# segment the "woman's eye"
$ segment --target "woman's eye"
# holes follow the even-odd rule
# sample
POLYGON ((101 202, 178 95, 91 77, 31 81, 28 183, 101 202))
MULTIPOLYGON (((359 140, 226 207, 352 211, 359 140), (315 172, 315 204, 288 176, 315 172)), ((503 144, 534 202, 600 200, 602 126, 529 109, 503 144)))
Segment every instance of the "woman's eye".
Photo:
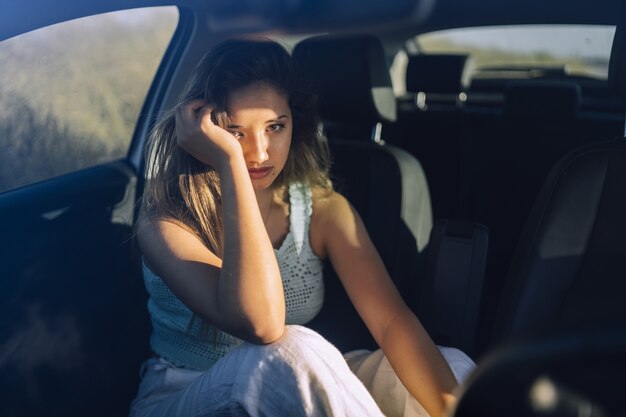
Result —
POLYGON ((242 137, 242 133, 238 131, 230 131, 230 132, 235 138, 240 139, 242 137))
POLYGON ((272 132, 277 132, 283 129, 285 125, 277 123, 275 124, 271 124, 273 125, 268 126, 268 130, 272 132))

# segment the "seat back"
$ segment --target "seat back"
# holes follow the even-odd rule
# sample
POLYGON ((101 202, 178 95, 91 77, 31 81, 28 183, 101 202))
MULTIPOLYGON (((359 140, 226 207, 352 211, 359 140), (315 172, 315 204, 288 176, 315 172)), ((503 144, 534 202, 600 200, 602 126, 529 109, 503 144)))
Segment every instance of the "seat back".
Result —
POLYGON ((626 289, 626 139, 584 146, 573 152, 559 162, 549 176, 537 200, 526 225, 508 275, 495 337, 499 340, 538 331, 545 327, 568 327, 591 326, 600 323, 626 323, 626 305, 623 301, 626 289))
MULTIPOLYGON (((626 148, 626 138, 612 140, 583 146, 573 151, 559 161, 549 175, 537 199, 526 224, 508 274, 495 330, 496 341, 537 331, 543 328, 565 328, 595 327, 608 324, 626 325, 626 304, 623 297, 626 292, 626 148)), ((626 35, 621 28, 616 32, 611 61, 610 82, 625 97, 626 67, 622 66, 626 35)))
POLYGON ((460 216, 488 225, 492 241, 488 270, 485 282, 485 302, 481 311, 481 340, 487 344, 492 333, 500 297, 505 285, 505 278, 526 221, 542 186, 552 167, 568 152, 591 140, 576 133, 578 122, 577 112, 580 99, 580 90, 576 84, 562 82, 530 81, 512 82, 505 91, 506 101, 501 115, 465 113, 464 143, 466 149, 461 170, 461 194, 459 208, 460 216))
POLYGON ((464 74, 468 56, 460 54, 420 54, 409 56, 405 77, 407 94, 398 97, 398 119, 396 123, 384 125, 388 135, 387 140, 410 153, 420 160, 429 180, 433 209, 438 216, 437 220, 454 217, 458 198, 459 154, 459 141, 461 122, 461 93, 464 89, 464 74))
MULTIPOLYGON (((547 129, 556 127, 557 124, 568 123, 572 124, 577 118, 581 100, 581 89, 576 83, 563 81, 526 80, 509 83, 505 89, 505 96, 504 115, 513 121, 520 121, 526 124, 531 123, 534 129, 540 128, 547 129)), ((561 132, 564 126, 555 133, 561 132)))
MULTIPOLYGON (((395 120, 396 108, 391 83, 382 45, 374 36, 320 36, 305 40, 296 46, 293 53, 295 63, 304 76, 309 80, 319 97, 322 117, 333 160, 331 173, 337 189, 345 195, 362 217, 370 235, 390 274, 409 305, 413 304, 418 290, 416 279, 421 254, 426 247, 432 225, 432 217, 428 187, 422 168, 416 159, 401 149, 372 142, 372 131, 378 137, 380 121, 395 120)), ((341 349, 372 348, 376 346, 351 304, 332 268, 329 264, 325 271, 326 297, 324 308, 310 326, 325 335, 341 349)))
POLYGON ((317 94, 320 102, 320 114, 324 123, 325 133, 331 142, 336 139, 347 139, 368 142, 372 140, 372 131, 380 121, 396 121, 396 103, 382 45, 379 39, 373 36, 363 35, 341 36, 323 35, 303 40, 294 48, 293 57, 302 74, 317 94))
POLYGON ((465 83, 464 76, 468 55, 462 54, 421 54, 409 56, 406 72, 406 91, 415 96, 416 102, 419 107, 424 109, 430 106, 442 106, 449 105, 456 106, 459 99, 459 94, 465 90, 465 83))

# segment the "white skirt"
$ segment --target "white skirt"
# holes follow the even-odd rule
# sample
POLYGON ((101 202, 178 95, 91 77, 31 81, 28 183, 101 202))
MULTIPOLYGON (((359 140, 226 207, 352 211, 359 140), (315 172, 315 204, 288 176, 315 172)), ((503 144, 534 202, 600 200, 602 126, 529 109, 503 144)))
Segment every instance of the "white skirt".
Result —
MULTIPOLYGON (((399 381, 382 352, 358 351, 347 353, 345 359, 336 348, 317 333, 305 327, 292 325, 286 327, 285 334, 276 342, 266 345, 242 344, 220 360, 207 371, 197 371, 179 368, 162 358, 151 358, 142 365, 142 378, 137 396, 131 405, 130 416, 135 417, 198 416, 356 416, 360 417, 377 416, 428 416, 399 381)), ((473 369, 474 364, 466 355, 456 349, 440 348, 459 381, 473 369)))

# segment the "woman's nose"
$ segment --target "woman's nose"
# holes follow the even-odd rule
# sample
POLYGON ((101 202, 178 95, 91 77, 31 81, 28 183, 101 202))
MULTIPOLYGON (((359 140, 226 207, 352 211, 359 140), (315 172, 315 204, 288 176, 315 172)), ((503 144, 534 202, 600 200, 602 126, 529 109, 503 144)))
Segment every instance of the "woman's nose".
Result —
POLYGON ((260 164, 264 162, 269 158, 268 152, 268 140, 264 132, 260 132, 250 137, 246 144, 246 149, 244 149, 244 155, 247 161, 251 163, 255 163, 260 164))

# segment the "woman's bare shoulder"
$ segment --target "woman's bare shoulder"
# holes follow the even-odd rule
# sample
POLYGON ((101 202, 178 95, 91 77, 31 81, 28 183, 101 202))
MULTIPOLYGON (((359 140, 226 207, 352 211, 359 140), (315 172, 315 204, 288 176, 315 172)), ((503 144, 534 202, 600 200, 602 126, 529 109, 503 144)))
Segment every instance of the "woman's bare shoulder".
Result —
POLYGON ((340 193, 336 191, 319 189, 312 190, 313 204, 313 212, 311 220, 311 228, 310 235, 312 248, 316 254, 322 258, 326 257, 326 243, 329 237, 329 231, 333 230, 345 215, 351 211, 351 206, 347 199, 340 193))
POLYGON ((151 215, 149 216, 143 216, 138 219, 136 227, 136 234, 139 239, 145 238, 150 236, 154 237, 155 234, 162 234, 167 230, 177 230, 195 235, 192 229, 181 221, 172 217, 164 216, 151 215))
POLYGON ((139 246, 144 253, 147 249, 149 253, 151 248, 155 249, 174 248, 179 245, 178 249, 191 248, 195 251, 207 249, 203 243, 199 235, 191 227, 180 220, 167 216, 145 216, 138 220, 136 228, 136 235, 139 246))
POLYGON ((328 190, 321 188, 312 188, 313 212, 313 216, 316 216, 328 220, 338 213, 338 211, 344 210, 350 207, 350 204, 346 198, 340 193, 334 190, 328 190))

